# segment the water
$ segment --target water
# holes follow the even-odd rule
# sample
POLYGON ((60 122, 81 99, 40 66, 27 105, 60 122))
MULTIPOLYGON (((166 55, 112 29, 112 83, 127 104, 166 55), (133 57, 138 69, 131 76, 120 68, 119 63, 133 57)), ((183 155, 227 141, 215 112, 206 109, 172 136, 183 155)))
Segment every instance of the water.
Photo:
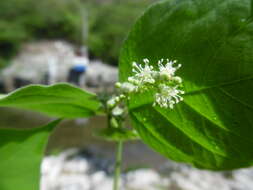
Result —
MULTIPOLYGON (((60 126, 56 128, 54 132, 51 136, 47 147, 46 154, 54 154, 62 151, 66 149, 76 147, 82 149, 89 149, 97 154, 110 160, 113 160, 114 158, 115 143, 102 140, 102 139, 97 138, 92 135, 93 131, 106 127, 106 118, 102 116, 94 117, 88 120, 83 119, 73 120, 67 120, 63 122, 60 126)), ((130 141, 132 142, 125 143, 123 156, 124 160, 124 167, 151 167, 158 168, 161 164, 166 162, 166 159, 154 152, 145 145, 139 141, 130 141)), ((30 128, 43 125, 50 121, 50 118, 43 115, 31 112, 26 111, 7 108, 1 108, 0 111, 1 118, 0 121, 0 128, 7 128, 9 127, 14 128, 30 128)))

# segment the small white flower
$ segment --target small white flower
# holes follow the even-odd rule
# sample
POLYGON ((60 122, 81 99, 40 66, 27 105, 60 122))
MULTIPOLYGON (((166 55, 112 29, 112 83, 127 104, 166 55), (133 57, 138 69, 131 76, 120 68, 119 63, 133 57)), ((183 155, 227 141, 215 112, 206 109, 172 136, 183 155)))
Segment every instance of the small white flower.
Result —
POLYGON ((172 61, 171 62, 168 58, 166 61, 168 62, 164 65, 163 64, 163 59, 162 59, 158 61, 159 70, 160 72, 160 76, 165 77, 168 79, 172 79, 174 77, 175 73, 181 66, 181 64, 178 64, 175 68, 173 65, 177 62, 176 60, 172 61))
POLYGON ((122 94, 118 97, 120 97, 120 99, 122 99, 126 98, 126 96, 122 94))
POLYGON ((143 62, 146 64, 149 64, 149 60, 146 58, 144 60, 143 58, 143 62))
POLYGON ((120 82, 116 82, 115 85, 115 87, 120 88, 121 88, 121 84, 122 85, 120 82))
POLYGON ((145 64, 144 66, 140 65, 139 65, 135 62, 134 61, 132 65, 133 67, 132 71, 136 74, 132 77, 130 77, 128 78, 129 82, 132 82, 139 86, 145 84, 145 83, 149 83, 151 84, 155 83, 155 79, 153 77, 153 72, 154 74, 153 67, 153 66, 148 65, 149 61, 148 59, 144 59, 145 64))
POLYGON ((127 82, 123 82, 125 83, 122 83, 120 89, 121 87, 122 92, 129 93, 136 91, 137 91, 137 87, 131 83, 127 82))
POLYGON ((111 108, 115 106, 116 105, 116 101, 114 97, 110 99, 107 101, 107 106, 111 108))
POLYGON ((114 109, 113 107, 112 114, 115 116, 119 116, 123 114, 124 112, 124 110, 118 106, 117 105, 114 109))
POLYGON ((130 76, 132 77, 128 77, 128 81, 131 83, 135 85, 139 85, 140 87, 141 83, 138 77, 134 76, 130 76))
POLYGON ((182 82, 182 81, 181 77, 175 76, 175 78, 174 76, 172 80, 179 84, 183 83, 182 82))
POLYGON ((121 98, 118 96, 114 96, 107 101, 107 106, 110 108, 112 108, 116 106, 119 102, 121 98))
POLYGON ((178 103, 184 99, 179 95, 184 94, 184 91, 178 89, 178 86, 168 86, 164 84, 160 84, 159 87, 160 92, 155 94, 155 101, 153 105, 153 106, 158 105, 161 107, 168 108, 168 107, 172 109, 174 108, 174 104, 178 103))

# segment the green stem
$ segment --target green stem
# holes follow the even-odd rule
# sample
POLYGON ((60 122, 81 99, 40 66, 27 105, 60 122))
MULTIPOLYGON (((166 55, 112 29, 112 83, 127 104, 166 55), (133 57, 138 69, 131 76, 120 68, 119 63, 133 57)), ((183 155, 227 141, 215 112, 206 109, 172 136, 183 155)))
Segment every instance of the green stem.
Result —
POLYGON ((113 190, 119 190, 119 185, 120 179, 121 169, 122 159, 123 143, 122 141, 119 141, 117 146, 116 159, 114 173, 114 179, 113 190))

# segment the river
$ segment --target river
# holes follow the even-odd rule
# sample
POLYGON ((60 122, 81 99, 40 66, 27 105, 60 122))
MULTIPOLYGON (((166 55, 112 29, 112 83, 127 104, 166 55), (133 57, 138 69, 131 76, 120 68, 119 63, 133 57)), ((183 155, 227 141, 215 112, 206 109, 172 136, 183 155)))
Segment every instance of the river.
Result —
MULTIPOLYGON (((106 141, 93 136, 93 132, 101 128, 106 127, 106 118, 102 116, 97 116, 89 119, 66 120, 57 127, 54 132, 51 136, 47 147, 46 154, 54 154, 65 150, 69 148, 78 148, 86 150, 90 150, 96 154, 100 155, 112 161, 114 158, 115 143, 106 141)), ((156 168, 160 166, 161 164, 166 162, 166 159, 154 152, 145 145, 139 141, 130 141, 132 142, 125 143, 123 156, 124 160, 124 167, 149 167, 156 168)), ((0 128, 30 128, 43 125, 52 119, 40 114, 28 111, 19 110, 10 108, 1 108, 0 111, 1 118, 0 121, 0 128)))

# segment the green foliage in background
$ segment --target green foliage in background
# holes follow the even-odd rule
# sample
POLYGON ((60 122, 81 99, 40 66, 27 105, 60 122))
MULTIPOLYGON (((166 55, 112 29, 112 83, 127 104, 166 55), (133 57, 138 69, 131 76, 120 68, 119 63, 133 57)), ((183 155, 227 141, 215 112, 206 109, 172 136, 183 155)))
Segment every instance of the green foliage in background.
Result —
POLYGON ((87 0, 83 1, 79 0, 45 0, 41 1, 31 0, 2 0, 0 4, 0 68, 8 63, 8 59, 15 55, 23 42, 31 40, 48 39, 63 39, 72 42, 77 45, 84 43, 89 46, 90 54, 94 57, 99 58, 109 63, 116 64, 120 47, 125 37, 131 26, 137 18, 153 0, 141 0, 137 1, 133 0, 119 1, 101 1, 87 0), (89 26, 89 34, 88 39, 82 39, 82 26, 83 18, 82 11, 87 11, 89 26))
POLYGON ((130 114, 134 125, 143 140, 156 151, 174 160, 191 163, 197 167, 215 170, 223 170, 251 166, 253 162, 253 137, 253 101, 252 97, 253 81, 253 23, 252 0, 200 0, 196 1, 184 0, 174 0, 158 3, 149 9, 133 28, 123 47, 120 61, 120 77, 122 81, 126 81, 128 77, 132 75, 131 65, 132 61, 140 61, 144 58, 150 59, 153 66, 157 67, 156 61, 161 58, 167 58, 175 60, 182 64, 182 68, 178 71, 178 75, 183 79, 185 92, 184 101, 180 103, 172 110, 152 106, 152 92, 133 96, 129 102, 130 114))
POLYGON ((90 11, 91 15, 89 15, 90 21, 90 27, 88 40, 88 44, 90 51, 93 56, 101 58, 109 63, 117 64, 118 60, 119 52, 124 39, 131 27, 137 19, 153 0, 124 0, 126 1, 118 0, 114 0, 114 1, 103 3, 94 2, 90 7, 91 7, 90 11))
POLYGON ((43 39, 48 38, 65 39, 69 41, 75 42, 77 45, 80 41, 81 31, 81 19, 79 7, 79 1, 75 0, 67 1, 69 0, 45 0, 41 1, 29 0, 4 0, 0 2, 0 57, 2 61, 0 59, 0 67, 3 66, 7 59, 11 58, 19 49, 20 45, 24 42, 28 40, 43 39))

